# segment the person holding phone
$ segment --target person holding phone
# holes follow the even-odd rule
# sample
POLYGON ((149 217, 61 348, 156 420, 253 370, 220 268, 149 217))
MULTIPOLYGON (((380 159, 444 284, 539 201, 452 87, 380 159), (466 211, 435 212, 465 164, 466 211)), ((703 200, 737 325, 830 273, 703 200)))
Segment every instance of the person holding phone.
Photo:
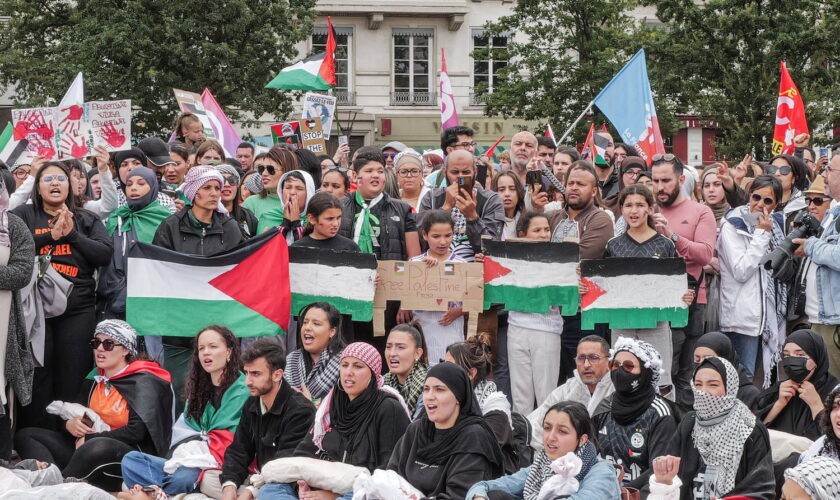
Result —
POLYGON ((731 340, 740 360, 750 376, 755 375, 759 344, 762 348, 764 387, 769 385, 772 368, 780 358, 786 330, 787 288, 772 277, 772 272, 760 265, 761 259, 784 240, 783 214, 773 212, 782 196, 782 185, 776 177, 769 175, 762 175, 755 178, 750 188, 748 204, 734 209, 727 213, 722 220, 717 247, 720 269, 720 328, 731 340))

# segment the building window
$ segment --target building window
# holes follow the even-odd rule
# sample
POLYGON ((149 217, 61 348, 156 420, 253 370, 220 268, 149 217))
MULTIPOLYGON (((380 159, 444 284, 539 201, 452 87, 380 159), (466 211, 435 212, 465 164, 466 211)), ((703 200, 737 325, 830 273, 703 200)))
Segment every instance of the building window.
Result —
POLYGON ((435 105, 435 95, 433 91, 432 52, 433 31, 429 29, 395 29, 393 33, 393 82, 392 105, 435 105))
POLYGON ((473 91, 471 97, 472 104, 483 104, 486 95, 492 93, 501 80, 501 72, 508 64, 507 44, 508 38, 507 34, 496 36, 490 36, 483 30, 475 29, 472 34, 474 51, 473 56, 474 61, 473 72, 473 91))
MULTIPOLYGON (((336 44, 335 61, 337 86, 333 89, 333 93, 337 98, 337 103, 340 104, 350 105, 354 104, 354 99, 351 64, 353 28, 334 27, 336 38, 336 44)), ((326 50, 327 37, 327 26, 322 27, 315 27, 311 42, 312 44, 312 54, 322 52, 326 50)))

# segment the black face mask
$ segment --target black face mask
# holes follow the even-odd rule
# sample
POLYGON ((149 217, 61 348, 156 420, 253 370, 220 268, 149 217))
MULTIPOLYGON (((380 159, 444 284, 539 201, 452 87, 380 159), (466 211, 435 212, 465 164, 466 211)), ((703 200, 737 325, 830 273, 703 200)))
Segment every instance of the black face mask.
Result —
POLYGON ((784 358, 782 361, 782 367, 784 371, 790 379, 797 383, 803 382, 810 374, 811 370, 807 369, 806 364, 809 358, 789 356, 784 358))
POLYGON ((642 374, 634 374, 627 371, 622 367, 619 367, 618 369, 611 371, 611 379, 617 392, 628 394, 637 392, 641 388, 642 382, 642 374))

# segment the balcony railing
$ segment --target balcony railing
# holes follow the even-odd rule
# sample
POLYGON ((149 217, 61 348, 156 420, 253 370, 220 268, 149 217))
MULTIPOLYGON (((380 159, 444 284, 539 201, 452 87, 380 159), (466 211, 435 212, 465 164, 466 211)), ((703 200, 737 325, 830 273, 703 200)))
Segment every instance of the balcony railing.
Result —
POLYGON ((333 91, 333 95, 336 95, 338 105, 353 106, 355 105, 355 92, 347 90, 338 89, 333 91))
POLYGON ((432 106, 436 105, 436 93, 432 92, 414 92, 400 91, 391 93, 390 106, 432 106))
POLYGON ((489 94, 485 92, 481 93, 470 93, 470 106, 484 106, 488 98, 489 94))

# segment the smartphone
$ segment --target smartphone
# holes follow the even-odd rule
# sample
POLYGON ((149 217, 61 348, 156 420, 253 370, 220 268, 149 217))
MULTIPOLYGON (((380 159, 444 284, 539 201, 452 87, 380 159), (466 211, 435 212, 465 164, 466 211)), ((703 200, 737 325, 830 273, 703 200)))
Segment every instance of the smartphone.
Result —
POLYGON ((474 177, 472 176, 463 175, 458 177, 458 182, 459 190, 467 193, 467 196, 472 196, 474 185, 474 177))
POLYGON ((478 184, 486 189, 489 188, 486 186, 487 172, 487 165, 483 163, 479 163, 476 165, 477 169, 476 176, 475 180, 478 184))
POLYGON ((346 145, 349 143, 349 139, 348 136, 344 135, 342 135, 338 137, 338 144, 339 146, 346 145))
POLYGON ((541 171, 537 170, 531 170, 526 172, 526 183, 531 189, 532 195, 540 192, 542 185, 542 175, 541 171))
POLYGON ((92 428, 94 424, 92 420, 86 415, 82 416, 80 421, 85 425, 92 428))
POLYGON ((818 158, 824 157, 828 157, 829 153, 829 149, 827 148, 820 148, 819 150, 819 154, 818 158))
POLYGON ((178 199, 178 195, 176 191, 175 190, 167 189, 161 189, 160 192, 168 196, 174 200, 178 199))

